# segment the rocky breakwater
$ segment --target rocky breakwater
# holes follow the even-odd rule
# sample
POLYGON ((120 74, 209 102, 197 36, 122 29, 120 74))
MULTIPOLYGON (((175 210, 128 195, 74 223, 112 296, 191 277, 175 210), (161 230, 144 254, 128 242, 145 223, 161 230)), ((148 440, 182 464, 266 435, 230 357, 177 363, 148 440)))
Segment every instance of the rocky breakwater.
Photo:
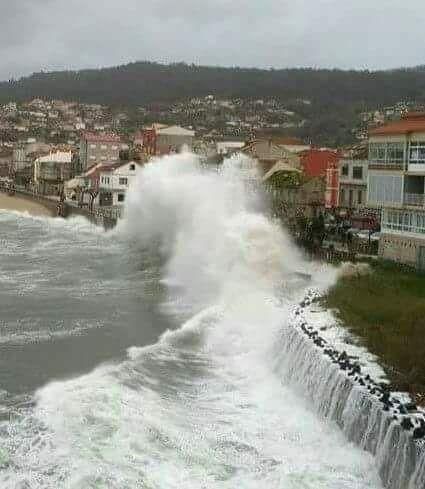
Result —
POLYGON ((348 439, 375 456, 384 486, 389 489, 425 489, 425 412, 416 406, 407 395, 393 392, 387 384, 374 381, 370 374, 364 373, 360 363, 344 351, 337 351, 305 317, 305 309, 321 297, 317 291, 311 290, 295 309, 288 323, 284 326, 279 361, 276 367, 285 380, 306 394, 319 414, 325 418, 336 423, 343 431, 348 439))

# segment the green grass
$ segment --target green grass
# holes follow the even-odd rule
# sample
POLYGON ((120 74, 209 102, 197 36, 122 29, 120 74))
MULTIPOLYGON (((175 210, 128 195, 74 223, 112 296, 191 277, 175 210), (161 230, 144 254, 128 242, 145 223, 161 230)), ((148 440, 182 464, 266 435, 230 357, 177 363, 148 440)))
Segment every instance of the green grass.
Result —
POLYGON ((324 304, 335 310, 340 320, 370 351, 378 356, 394 388, 412 393, 421 404, 425 404, 425 275, 406 269, 402 269, 397 265, 384 262, 370 263, 371 273, 362 276, 341 278, 324 299, 324 304))

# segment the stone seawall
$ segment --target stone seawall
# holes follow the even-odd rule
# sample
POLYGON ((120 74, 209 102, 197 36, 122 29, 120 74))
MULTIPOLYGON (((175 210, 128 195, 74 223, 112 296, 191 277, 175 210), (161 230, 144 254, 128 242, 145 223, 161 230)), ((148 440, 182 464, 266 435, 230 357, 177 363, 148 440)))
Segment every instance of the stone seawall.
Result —
POLYGON ((58 216, 66 218, 73 216, 82 216, 97 225, 102 226, 106 229, 112 229, 117 223, 118 218, 116 212, 113 214, 107 207, 103 210, 98 208, 93 211, 91 211, 87 208, 78 207, 67 202, 60 204, 60 202, 50 197, 36 194, 30 192, 22 189, 16 189, 15 192, 16 196, 29 201, 38 203, 48 209, 52 216, 58 216), (61 204, 61 210, 58 209, 61 204))
POLYGON ((103 226, 106 230, 111 229, 116 226, 118 218, 105 213, 102 213, 102 211, 96 210, 93 213, 86 208, 81 208, 65 203, 64 210, 64 217, 77 216, 83 216, 91 222, 99 226, 103 226))
POLYGON ((320 416, 337 424, 348 439, 375 456, 383 484, 388 489, 425 489, 425 414, 412 403, 389 391, 388 386, 376 382, 368 375, 363 375, 361 366, 344 352, 337 351, 327 342, 313 326, 308 324, 303 313, 305 307, 309 306, 319 295, 312 291, 294 312, 292 319, 283 329, 279 360, 276 366, 278 373, 284 377, 285 381, 307 396, 320 416))

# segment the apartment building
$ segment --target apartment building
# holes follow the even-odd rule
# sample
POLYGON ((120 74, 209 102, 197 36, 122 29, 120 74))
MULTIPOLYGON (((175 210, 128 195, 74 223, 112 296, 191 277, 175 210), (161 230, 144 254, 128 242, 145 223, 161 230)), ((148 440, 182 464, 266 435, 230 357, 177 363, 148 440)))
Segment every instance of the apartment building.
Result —
POLYGON ((401 120, 384 125, 370 132, 369 139, 368 206, 381 208, 381 223, 382 237, 380 243, 380 255, 385 258, 415 266, 420 269, 425 269, 425 113, 408 113, 401 120))
POLYGON ((367 196, 368 162, 368 160, 342 159, 339 163, 339 207, 349 209, 357 209, 366 206, 367 196))
POLYGON ((109 134, 102 134, 84 133, 81 138, 80 143, 80 150, 79 154, 81 171, 84 171, 91 167, 100 163, 108 162, 113 163, 118 162, 119 158, 119 154, 122 148, 122 142, 120 136, 109 134))

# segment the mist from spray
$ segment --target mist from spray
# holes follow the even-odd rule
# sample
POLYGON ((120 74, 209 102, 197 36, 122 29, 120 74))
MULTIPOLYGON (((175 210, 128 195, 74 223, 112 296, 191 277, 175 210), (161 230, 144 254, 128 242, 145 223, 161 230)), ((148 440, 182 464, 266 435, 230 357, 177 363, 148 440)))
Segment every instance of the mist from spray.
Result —
POLYGON ((263 206, 260 191, 252 189, 259 180, 258 169, 255 162, 246 156, 240 155, 227 159, 219 170, 213 170, 203 167, 196 155, 184 153, 155 160, 140 171, 128 194, 125 217, 117 230, 143 246, 150 246, 154 243, 167 260, 166 279, 169 283, 180 287, 193 298, 201 295, 213 302, 222 294, 240 291, 247 288, 270 289, 288 274, 303 270, 306 265, 286 234, 279 225, 267 218, 260 210, 263 206))

